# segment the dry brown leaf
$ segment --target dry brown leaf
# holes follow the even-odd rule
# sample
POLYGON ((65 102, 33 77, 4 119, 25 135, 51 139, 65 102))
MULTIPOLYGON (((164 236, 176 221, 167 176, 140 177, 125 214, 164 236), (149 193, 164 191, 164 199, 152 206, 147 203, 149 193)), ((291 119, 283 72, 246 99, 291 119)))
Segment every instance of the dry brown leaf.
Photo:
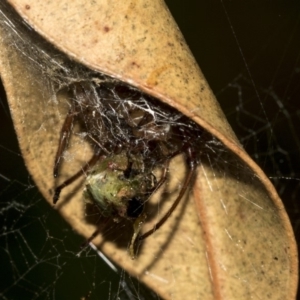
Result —
MULTIPOLYGON (((165 225, 142 244, 143 248, 137 260, 131 262, 126 250, 99 236, 94 242, 112 259, 132 274, 138 277, 166 299, 181 299, 188 295, 192 299, 291 299, 295 297, 297 281, 297 257, 295 241, 289 221, 277 193, 268 179, 241 147, 226 120, 177 27, 162 1, 109 1, 99 0, 82 4, 82 0, 72 1, 56 1, 10 0, 18 12, 42 35, 73 58, 91 68, 120 79, 131 84, 169 104, 191 118, 221 141, 217 146, 219 153, 210 152, 202 157, 192 198, 182 203, 165 225), (120 22, 120 15, 125 17, 126 21, 120 22), (216 158, 221 154, 223 164, 216 158)), ((15 48, 5 29, 1 29, 1 75, 4 82, 21 148, 28 167, 39 188, 47 200, 51 203, 54 183, 52 172, 59 132, 67 110, 66 95, 61 93, 56 101, 51 101, 53 94, 45 85, 44 75, 32 67, 32 63, 15 48)), ((94 226, 85 222, 81 183, 76 183, 64 190, 64 197, 57 206, 60 212, 77 231, 87 237, 93 232, 94 226), (76 195, 69 196, 75 189, 76 195)), ((91 154, 89 147, 78 140, 73 141, 71 151, 78 154, 63 172, 63 180, 78 170, 91 154)), ((170 167, 177 172, 184 165, 179 159, 170 167)))

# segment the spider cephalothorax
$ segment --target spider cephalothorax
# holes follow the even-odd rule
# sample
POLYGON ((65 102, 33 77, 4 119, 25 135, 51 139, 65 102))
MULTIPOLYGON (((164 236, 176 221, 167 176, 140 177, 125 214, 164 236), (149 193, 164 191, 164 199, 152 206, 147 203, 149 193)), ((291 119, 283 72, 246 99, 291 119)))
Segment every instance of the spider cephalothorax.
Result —
POLYGON ((92 147, 95 155, 80 171, 56 188, 53 201, 57 202, 62 189, 84 174, 88 174, 86 180, 85 197, 97 204, 102 214, 107 217, 128 219, 134 221, 134 233, 131 243, 131 253, 133 257, 133 246, 136 239, 141 240, 152 234, 165 222, 176 207, 192 180, 197 162, 194 146, 200 138, 201 131, 197 125, 182 114, 133 88, 126 85, 114 82, 105 82, 97 85, 91 81, 75 83, 69 87, 72 94, 71 101, 71 106, 62 128, 54 166, 54 177, 58 176, 62 155, 68 144, 74 122, 78 122, 85 137, 92 147), (145 220, 144 206, 149 197, 161 187, 166 181, 170 159, 180 154, 184 154, 187 165, 189 169, 179 194, 170 209, 158 223, 149 231, 140 235, 141 225, 145 220), (152 171, 159 166, 162 174, 158 181, 152 171))

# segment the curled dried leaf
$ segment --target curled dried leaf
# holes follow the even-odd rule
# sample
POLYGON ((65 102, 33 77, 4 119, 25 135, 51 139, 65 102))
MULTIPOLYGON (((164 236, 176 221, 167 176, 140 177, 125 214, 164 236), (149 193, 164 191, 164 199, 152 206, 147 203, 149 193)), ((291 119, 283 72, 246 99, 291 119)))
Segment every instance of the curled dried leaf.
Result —
MULTIPOLYGON (((14 7, 40 34, 85 67, 72 61, 43 41, 29 36, 24 45, 16 42, 15 38, 2 22, 1 37, 1 73, 7 93, 22 151, 27 165, 39 188, 48 201, 52 202, 55 183, 53 176, 54 163, 60 132, 73 99, 68 91, 74 82, 90 80, 100 85, 109 74, 112 81, 129 83, 159 100, 175 108, 198 124, 192 123, 201 131, 206 130, 199 141, 194 143, 197 154, 197 172, 193 193, 187 193, 165 225, 144 241, 137 260, 130 260, 126 248, 132 232, 113 230, 108 235, 104 232, 95 239, 95 244, 121 266, 145 282, 165 298, 180 299, 187 294, 194 299, 249 299, 254 294, 261 298, 268 294, 271 299, 290 299, 294 297, 297 277, 296 248, 291 228, 281 202, 273 186, 261 170, 242 149, 219 107, 210 89, 164 4, 160 1, 112 1, 108 3, 99 0, 82 5, 81 1, 34 1, 10 0, 14 7), (35 50, 23 50, 34 40, 35 50), (32 108, 39 108, 39 114, 32 108)), ((85 218, 82 193, 84 178, 65 188, 56 207, 77 231, 87 237, 91 235, 96 225, 85 218)), ((65 162, 59 178, 62 182, 77 172, 92 157, 94 149, 84 140, 79 126, 74 128, 69 148, 64 154, 65 162)), ((153 199, 164 213, 173 202, 180 186, 188 172, 183 157, 177 156, 170 164, 171 179, 163 194, 157 193, 153 199)), ((155 216, 145 225, 151 228, 156 221, 155 216)), ((138 114, 130 119, 129 126, 133 127, 138 114)), ((15 18, 11 12, 8 16, 15 18)))

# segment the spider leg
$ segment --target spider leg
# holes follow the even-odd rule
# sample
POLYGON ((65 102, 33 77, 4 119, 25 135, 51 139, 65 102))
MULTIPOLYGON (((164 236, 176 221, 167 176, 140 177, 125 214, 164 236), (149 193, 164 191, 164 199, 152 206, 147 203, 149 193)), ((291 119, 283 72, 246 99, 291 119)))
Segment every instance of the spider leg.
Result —
POLYGON ((98 229, 96 229, 89 238, 80 245, 80 248, 83 249, 87 247, 88 247, 89 244, 99 235, 101 231, 98 229))
POLYGON ((54 178, 57 178, 58 174, 58 171, 61 164, 61 158, 63 153, 67 147, 71 135, 75 117, 78 113, 75 106, 74 101, 72 102, 72 106, 70 109, 66 117, 60 133, 60 137, 58 147, 56 154, 54 165, 53 174, 54 178))
POLYGON ((186 191, 190 183, 196 172, 196 161, 194 153, 193 153, 191 148, 187 148, 187 155, 186 160, 189 167, 189 172, 187 175, 182 188, 181 189, 176 199, 173 204, 163 217, 155 224, 153 228, 140 236, 136 239, 140 241, 146 238, 152 234, 157 230, 165 223, 172 213, 175 210, 186 191))
MULTIPOLYGON (((83 249, 87 247, 102 231, 108 223, 110 219, 108 218, 107 217, 103 223, 101 223, 101 226, 97 228, 87 240, 81 244, 80 248, 83 249)), ((95 225, 98 225, 100 221, 100 219, 99 219, 95 225)))
POLYGON ((76 180, 83 175, 92 167, 93 167, 100 158, 101 157, 100 155, 101 151, 99 149, 93 156, 90 160, 90 161, 85 164, 80 170, 68 179, 61 184, 55 188, 53 199, 53 203, 56 204, 56 203, 59 199, 60 194, 62 189, 74 182, 76 180))
POLYGON ((149 198, 148 199, 163 185, 167 178, 167 174, 169 169, 170 159, 172 158, 167 158, 165 164, 164 168, 163 169, 161 177, 151 194, 149 198))
MULTIPOLYGON (((135 220, 133 224, 133 228, 134 232, 129 246, 129 253, 132 259, 135 259, 135 251, 134 247, 136 242, 139 238, 139 234, 142 228, 142 225, 145 223, 147 216, 143 211, 135 220)), ((168 158, 165 163, 165 165, 163 169, 163 172, 159 181, 156 185, 154 190, 152 191, 150 196, 148 198, 144 203, 161 187, 166 180, 169 167, 170 159, 171 158, 168 158)), ((131 166, 128 167, 131 168, 131 166)))
POLYGON ((135 259, 135 251, 134 247, 136 240, 137 239, 142 228, 143 223, 146 221, 146 214, 142 213, 135 221, 133 225, 134 233, 131 240, 129 248, 129 253, 131 257, 132 260, 135 259))
POLYGON ((83 87, 80 83, 75 83, 73 86, 73 99, 71 99, 71 108, 70 108, 66 117, 60 133, 60 137, 56 154, 54 165, 53 174, 54 178, 57 178, 60 165, 61 165, 61 158, 63 153, 68 146, 69 141, 72 133, 72 129, 75 121, 76 116, 80 113, 80 107, 78 103, 85 103, 86 99, 85 91, 83 87))

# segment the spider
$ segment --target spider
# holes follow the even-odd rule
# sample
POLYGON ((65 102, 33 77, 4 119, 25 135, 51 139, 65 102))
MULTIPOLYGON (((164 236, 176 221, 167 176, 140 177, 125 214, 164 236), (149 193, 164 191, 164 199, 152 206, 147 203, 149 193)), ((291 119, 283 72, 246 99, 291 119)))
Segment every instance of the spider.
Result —
MULTIPOLYGON (((80 129, 91 146, 94 154, 90 160, 77 173, 55 188, 53 199, 54 204, 58 201, 61 191, 67 186, 83 175, 87 175, 84 197, 97 204, 102 216, 110 217, 117 221, 122 218, 132 221, 134 230, 130 246, 130 255, 134 259, 134 245, 137 241, 141 241, 151 235, 165 223, 177 206, 191 183, 196 171, 197 161, 195 142, 200 140, 201 131, 195 123, 183 115, 157 100, 123 83, 115 82, 102 82, 98 84, 92 81, 88 82, 75 82, 68 87, 71 93, 71 104, 60 133, 60 137, 53 170, 54 178, 58 178, 63 152, 67 149, 73 126, 75 122, 79 123, 80 129), (170 160, 180 154, 184 154, 188 170, 181 188, 173 204, 165 214, 152 229, 140 235, 142 226, 146 219, 145 206, 148 200, 166 181, 170 160), (161 169, 162 173, 158 181, 153 172, 158 165, 161 169)), ((96 231, 89 240, 89 241, 100 232, 96 231)))

